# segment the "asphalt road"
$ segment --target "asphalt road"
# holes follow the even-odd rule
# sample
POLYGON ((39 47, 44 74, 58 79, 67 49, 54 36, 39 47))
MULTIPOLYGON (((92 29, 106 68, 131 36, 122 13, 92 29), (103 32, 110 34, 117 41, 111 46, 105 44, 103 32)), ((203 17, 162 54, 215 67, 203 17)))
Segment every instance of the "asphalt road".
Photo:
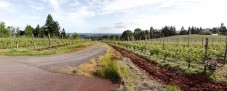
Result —
POLYGON ((59 73, 54 73, 44 70, 46 67, 53 66, 72 66, 87 62, 88 61, 93 58, 96 58, 101 55, 105 54, 106 50, 106 49, 102 44, 98 43, 96 44, 83 50, 67 54, 62 54, 49 56, 37 57, 30 57, 22 56, 18 57, 0 56, 0 91, 110 91, 116 89, 118 86, 118 84, 114 84, 110 81, 105 79, 95 78, 91 78, 80 76, 71 75, 59 73))

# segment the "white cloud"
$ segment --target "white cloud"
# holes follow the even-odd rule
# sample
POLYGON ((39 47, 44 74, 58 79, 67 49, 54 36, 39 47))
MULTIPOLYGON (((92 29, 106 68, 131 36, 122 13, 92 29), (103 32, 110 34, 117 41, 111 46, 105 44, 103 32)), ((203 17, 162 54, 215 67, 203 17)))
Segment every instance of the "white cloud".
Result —
POLYGON ((14 5, 9 2, 5 1, 0 1, 0 9, 6 9, 12 6, 14 5))
POLYGON ((114 2, 110 3, 111 4, 105 6, 103 9, 104 12, 109 13, 119 11, 123 11, 131 9, 136 7, 141 6, 152 4, 154 4, 160 1, 158 0, 142 0, 144 1, 138 0, 115 0, 114 2))
POLYGON ((45 7, 41 6, 36 6, 32 5, 31 7, 36 10, 41 11, 45 9, 45 7))

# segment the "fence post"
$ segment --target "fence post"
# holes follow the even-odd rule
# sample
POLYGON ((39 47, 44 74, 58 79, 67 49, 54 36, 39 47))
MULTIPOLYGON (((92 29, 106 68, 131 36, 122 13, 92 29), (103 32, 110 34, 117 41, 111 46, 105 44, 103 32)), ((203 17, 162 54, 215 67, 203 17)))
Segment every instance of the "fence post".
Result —
POLYGON ((204 58, 205 56, 204 63, 204 74, 206 74, 207 65, 208 55, 208 38, 206 38, 205 45, 205 53, 204 58))

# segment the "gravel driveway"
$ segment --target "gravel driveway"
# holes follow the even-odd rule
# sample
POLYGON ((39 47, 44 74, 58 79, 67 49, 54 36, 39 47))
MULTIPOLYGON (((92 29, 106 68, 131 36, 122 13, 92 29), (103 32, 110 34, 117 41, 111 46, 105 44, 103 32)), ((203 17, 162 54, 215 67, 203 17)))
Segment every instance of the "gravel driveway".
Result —
POLYGON ((115 84, 108 80, 104 79, 94 78, 90 78, 79 76, 65 74, 57 73, 52 73, 42 69, 51 66, 72 66, 87 62, 88 61, 93 58, 96 58, 101 55, 105 55, 106 49, 101 43, 96 43, 96 44, 89 47, 83 50, 72 53, 66 54, 62 54, 49 56, 35 57, 21 57, 23 56, 18 57, 0 56, 0 91, 110 91, 116 89, 120 85, 116 84, 115 84))

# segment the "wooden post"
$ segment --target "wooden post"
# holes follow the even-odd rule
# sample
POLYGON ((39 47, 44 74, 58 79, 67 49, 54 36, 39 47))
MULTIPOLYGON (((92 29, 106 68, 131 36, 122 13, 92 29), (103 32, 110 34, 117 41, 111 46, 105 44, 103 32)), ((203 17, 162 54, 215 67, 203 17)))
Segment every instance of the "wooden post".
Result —
POLYGON ((63 42, 64 37, 62 33, 62 45, 64 45, 64 40, 63 42))
POLYGON ((188 48, 189 46, 189 34, 188 36, 188 48))
POLYGON ((51 45, 50 38, 50 34, 48 32, 48 37, 49 45, 49 49, 51 49, 51 45))
POLYGON ((223 67, 226 63, 226 59, 227 53, 227 37, 226 40, 226 44, 224 57, 224 62, 223 67))
POLYGON ((207 65, 208 57, 208 38, 206 38, 205 49, 205 53, 204 58, 205 56, 204 63, 204 74, 206 74, 207 65))

